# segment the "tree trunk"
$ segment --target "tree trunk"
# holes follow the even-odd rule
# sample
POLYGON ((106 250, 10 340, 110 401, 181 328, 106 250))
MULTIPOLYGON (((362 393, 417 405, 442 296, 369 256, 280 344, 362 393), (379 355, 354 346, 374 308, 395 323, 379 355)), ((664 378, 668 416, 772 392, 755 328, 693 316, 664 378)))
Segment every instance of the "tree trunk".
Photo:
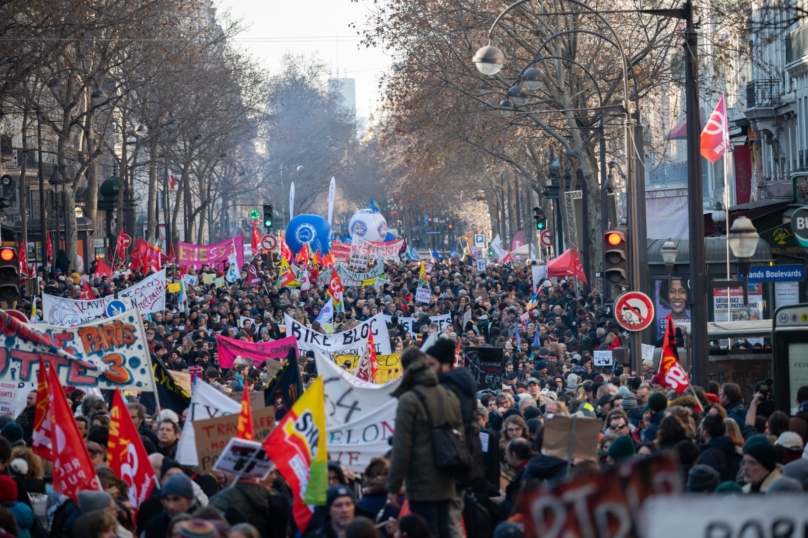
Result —
MULTIPOLYGON (((71 183, 66 183, 62 193, 64 205, 66 236, 66 251, 70 260, 70 270, 78 270, 78 262, 77 258, 78 254, 77 223, 75 208, 76 204, 75 191, 71 183)), ((89 268, 85 259, 85 271, 89 268)), ((58 255, 58 248, 56 253, 58 255)))
MULTIPOLYGON (((94 124, 95 120, 95 110, 88 112, 86 133, 87 143, 87 154, 92 160, 87 171, 87 181, 86 198, 84 206, 84 216, 88 218, 95 231, 94 236, 98 237, 102 236, 98 229, 97 219, 98 189, 98 168, 96 158, 94 155, 96 148, 96 144, 94 124)), ((65 212, 74 210, 75 205, 70 205, 65 208, 65 212)))
POLYGON ((156 136, 151 136, 149 143, 149 181, 147 213, 147 233, 150 239, 156 237, 157 231, 157 224, 158 214, 157 210, 158 186, 158 144, 156 136))

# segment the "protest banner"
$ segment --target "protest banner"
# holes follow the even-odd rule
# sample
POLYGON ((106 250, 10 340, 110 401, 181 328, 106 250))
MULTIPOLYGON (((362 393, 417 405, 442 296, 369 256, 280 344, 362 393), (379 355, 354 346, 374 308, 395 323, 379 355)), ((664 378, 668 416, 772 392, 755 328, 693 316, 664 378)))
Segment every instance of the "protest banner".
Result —
POLYGON ((183 275, 182 276, 182 280, 186 285, 193 286, 197 286, 199 282, 199 276, 195 274, 185 274, 183 275))
POLYGON ((226 395, 205 383, 198 383, 192 396, 187 419, 183 427, 182 433, 177 449, 176 458, 182 465, 198 465, 197 451, 196 447, 194 422, 227 415, 236 414, 236 421, 241 408, 241 404, 232 400, 226 395))
POLYGON ((116 315, 134 309, 134 302, 129 298, 116 299, 112 296, 101 297, 93 300, 82 300, 59 297, 42 293, 42 306, 43 320, 49 324, 64 327, 74 327, 98 319, 108 317, 110 312, 116 315))
POLYGON ((486 347, 468 347, 464 353, 465 367, 469 370, 476 381, 478 390, 489 388, 493 390, 500 390, 502 387, 502 374, 505 370, 505 359, 502 348, 486 347))
POLYGON ((416 302, 429 303, 430 299, 431 293, 429 288, 419 286, 416 290, 415 299, 416 302))
MULTIPOLYGON (((231 439, 236 437, 239 415, 235 413, 202 420, 194 420, 191 428, 194 432, 194 441, 200 472, 208 472, 213 468, 220 454, 222 454, 231 439)), ((274 426, 275 422, 275 412, 273 407, 264 407, 253 410, 253 424, 256 440, 264 441, 274 426)))
POLYGON ((273 464, 259 442, 232 438, 213 466, 214 471, 236 475, 242 479, 246 478, 250 479, 265 480, 272 468, 273 464))
POLYGON ((698 495, 675 497, 651 498, 644 504, 641 525, 642 536, 646 538, 668 538, 674 536, 711 537, 753 537, 804 536, 808 525, 808 514, 805 510, 805 496, 798 494, 782 494, 778 495, 743 495, 720 496, 698 495))
POLYGON ((167 285, 167 292, 170 293, 178 293, 180 292, 182 288, 180 283, 172 283, 167 285))
POLYGON ((392 393, 400 386, 401 378, 382 385, 373 384, 362 380, 342 368, 322 352, 314 350, 316 369, 324 381, 326 421, 329 451, 333 459, 340 461, 347 469, 361 473, 372 458, 386 454, 389 449, 388 439, 393 433, 395 421, 395 412, 398 400, 392 397, 392 393))
POLYGON ((653 361, 654 357, 654 353, 655 347, 650 344, 642 344, 642 360, 644 361, 649 360, 653 361))
POLYGON ((400 239, 387 242, 373 242, 365 240, 357 236, 353 236, 351 246, 351 255, 358 253, 365 257, 372 258, 398 261, 400 254, 404 247, 404 239, 400 239))
POLYGON ((594 350, 593 362, 595 367, 605 367, 612 366, 614 362, 613 356, 611 350, 594 350))
POLYGON ((327 287, 330 281, 332 271, 336 270, 341 282, 344 287, 356 287, 361 286, 363 282, 375 279, 384 274, 383 266, 379 264, 369 271, 365 272, 360 272, 354 271, 348 266, 341 263, 337 263, 334 268, 321 272, 318 278, 318 284, 323 287, 327 287))
POLYGON ((273 359, 280 362, 276 368, 272 365, 267 365, 269 379, 279 370, 283 360, 288 355, 289 349, 298 347, 297 342, 294 337, 290 336, 268 342, 246 342, 222 336, 217 333, 216 338, 217 349, 219 354, 219 363, 221 368, 232 368, 236 357, 252 360, 254 366, 259 369, 267 359, 273 359), (269 372, 270 368, 274 369, 274 373, 269 372))
MULTIPOLYGON (((398 321, 412 337, 416 337, 419 329, 416 323, 418 319, 409 317, 399 317, 398 321)), ((445 315, 433 316, 429 316, 430 322, 433 323, 437 323, 439 332, 443 331, 447 326, 451 325, 451 314, 443 314, 445 315)), ((392 323, 392 316, 386 315, 385 313, 384 318, 387 323, 392 323)))
MULTIPOLYGON (((400 377, 403 373, 403 368, 400 361, 400 354, 392 354, 388 355, 376 355, 377 365, 377 370, 375 384, 384 384, 400 377)), ((358 367, 361 357, 358 355, 340 354, 334 354, 333 357, 335 363, 340 366, 350 363, 349 370, 354 372, 358 367)))
POLYGON ((78 327, 62 327, 51 325, 22 323, 4 311, 0 311, 0 325, 3 329, 0 339, 0 381, 31 382, 37 379, 39 355, 56 368, 62 385, 84 388, 112 389, 116 388, 146 391, 154 391, 152 375, 148 368, 150 360, 145 331, 141 318, 136 309, 117 316, 91 322, 78 327))
POLYGON ((546 420, 544 426, 545 430, 541 453, 547 456, 554 456, 569 461, 580 460, 598 462, 598 441, 602 422, 594 418, 588 418, 572 416, 555 415, 551 418, 546 420))
POLYGON ((388 355, 392 353, 388 333, 383 315, 380 313, 365 321, 356 327, 340 333, 330 334, 324 334, 313 331, 287 315, 284 315, 285 319, 286 334, 296 338, 298 350, 320 350, 328 353, 345 352, 350 352, 358 356, 372 330, 377 354, 388 355))
POLYGON ((202 283, 206 285, 210 285, 215 283, 214 282, 216 278, 216 274, 212 273, 206 273, 202 274, 202 283))
POLYGON ((464 313, 462 319, 462 330, 465 331, 466 329, 467 324, 471 322, 472 320, 472 308, 469 307, 464 313))
MULTIPOLYGON (((631 537, 642 536, 638 529, 644 502, 653 495, 663 496, 666 504, 682 491, 680 472, 670 455, 665 455, 633 460, 628 464, 599 473, 587 473, 551 488, 536 485, 523 492, 517 504, 520 513, 524 516, 525 535, 546 538, 562 538, 570 536, 588 536, 597 537, 618 536, 631 537)), ((676 525, 676 536, 701 536, 697 534, 679 533, 676 525)), ((657 521, 646 520, 652 525, 657 525, 657 521)))
POLYGON ((192 387, 191 378, 191 374, 183 372, 175 371, 171 371, 171 375, 179 386, 187 392, 188 394, 192 394, 191 385, 192 387))
MULTIPOLYGON (((253 410, 266 407, 265 403, 265 399, 263 391, 250 391, 250 397, 251 407, 253 410)), ((243 390, 235 391, 228 393, 227 392, 227 396, 240 405, 243 399, 243 390)))
POLYGON ((19 414, 16 402, 18 392, 17 383, 8 381, 0 381, 0 416, 4 415, 8 415, 16 418, 19 414))
POLYGON ((166 289, 166 270, 164 269, 149 276, 140 282, 126 289, 119 292, 119 297, 131 297, 136 303, 141 314, 147 314, 159 312, 165 310, 166 289))
POLYGON ((180 267, 193 267, 200 269, 204 265, 209 265, 215 269, 222 269, 222 267, 227 265, 228 256, 231 250, 235 249, 237 265, 240 269, 244 264, 244 259, 243 236, 240 233, 232 238, 229 238, 224 241, 210 245, 199 245, 181 242, 178 243, 178 256, 177 265, 180 267))

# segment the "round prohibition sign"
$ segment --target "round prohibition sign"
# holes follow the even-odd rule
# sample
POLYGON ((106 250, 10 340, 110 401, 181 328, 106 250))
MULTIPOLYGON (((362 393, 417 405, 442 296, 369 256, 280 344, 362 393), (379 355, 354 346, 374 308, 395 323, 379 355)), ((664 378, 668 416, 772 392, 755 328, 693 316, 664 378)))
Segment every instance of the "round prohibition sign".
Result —
POLYGON ((615 302, 615 309, 614 313, 616 322, 623 328, 629 331, 641 331, 649 327, 654 322, 654 306, 652 301, 645 293, 634 291, 630 291, 619 296, 615 302))
POLYGON ((552 238, 551 233, 549 230, 545 230, 541 232, 540 237, 540 241, 543 246, 552 246, 552 238))
POLYGON ((261 245, 262 249, 270 251, 274 250, 277 246, 277 238, 272 235, 264 235, 261 240, 261 245))

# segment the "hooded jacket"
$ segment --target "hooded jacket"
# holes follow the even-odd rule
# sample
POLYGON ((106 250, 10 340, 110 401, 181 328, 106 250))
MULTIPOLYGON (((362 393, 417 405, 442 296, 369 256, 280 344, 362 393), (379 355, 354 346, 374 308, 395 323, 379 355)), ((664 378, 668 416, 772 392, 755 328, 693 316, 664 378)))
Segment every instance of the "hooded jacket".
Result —
POLYGON ((710 466, 718 472, 721 481, 734 481, 737 474, 738 468, 737 462, 740 458, 733 441, 729 436, 721 436, 709 440, 701 446, 701 452, 696 463, 710 466))
POLYGON ((533 457, 529 461, 527 468, 527 476, 531 479, 543 482, 553 483, 561 480, 565 478, 567 473, 568 462, 558 457, 542 455, 533 457))
POLYGON ((407 497, 412 501, 435 502, 453 499, 456 495, 454 478, 438 470, 434 463, 431 433, 435 424, 430 424, 425 410, 414 389, 423 394, 430 413, 436 424, 447 423, 458 430, 463 431, 459 400, 455 395, 438 384, 438 377, 430 368, 424 356, 415 359, 404 372, 402 383, 393 394, 399 399, 396 415, 396 426, 394 434, 387 485, 388 492, 399 492, 406 482, 407 497))
POLYGON ((456 368, 447 372, 439 374, 438 379, 441 386, 454 393, 459 398, 462 419, 465 427, 475 422, 473 415, 477 405, 477 401, 476 397, 477 387, 476 381, 468 369, 464 368, 456 368))

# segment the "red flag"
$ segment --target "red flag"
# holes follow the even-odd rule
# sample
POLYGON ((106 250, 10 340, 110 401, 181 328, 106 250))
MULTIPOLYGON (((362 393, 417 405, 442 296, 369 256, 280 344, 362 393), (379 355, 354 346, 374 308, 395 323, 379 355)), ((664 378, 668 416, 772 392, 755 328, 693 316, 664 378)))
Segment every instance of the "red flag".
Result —
POLYGON ((53 249, 51 237, 49 233, 47 234, 46 235, 46 252, 47 256, 49 259, 53 257, 53 249))
POLYGON ((376 375, 378 368, 375 346, 372 331, 370 331, 368 336, 367 347, 360 360, 357 370, 356 376, 360 379, 373 383, 375 383, 376 375))
POLYGON ((455 353, 455 362, 454 367, 457 368, 461 367, 464 365, 462 357, 461 346, 461 341, 458 339, 456 348, 455 353))
POLYGON ((128 497, 135 511, 150 495, 156 483, 152 465, 150 464, 146 450, 121 394, 120 389, 116 389, 113 395, 112 404, 110 411, 110 424, 107 451, 107 464, 117 476, 121 478, 128 486, 128 497))
POLYGON ((124 233, 122 229, 118 236, 116 244, 117 254, 121 260, 125 260, 126 256, 126 248, 124 238, 124 233))
POLYGON ((333 303, 335 312, 344 312, 343 293, 343 286, 336 270, 332 270, 328 288, 328 294, 331 298, 333 303))
POLYGON ((172 261, 176 261, 176 256, 175 251, 173 245, 173 241, 170 245, 168 259, 172 261))
POLYGON ((96 298, 96 297, 91 288, 89 282, 85 282, 82 289, 80 296, 80 300, 92 300, 96 298))
POLYGON ((77 495, 81 491, 90 490, 101 491, 101 487, 91 458, 80 432, 60 382, 56 367, 48 368, 48 385, 53 388, 49 393, 50 420, 52 429, 51 434, 51 441, 53 453, 53 486, 55 491, 69 497, 78 503, 77 495))
POLYGON ((726 153, 729 139, 726 103, 723 93, 715 109, 712 113, 703 130, 700 137, 700 151, 702 156, 712 163, 714 163, 726 153))
POLYGON ((32 275, 28 271, 27 258, 27 254, 26 250, 25 245, 21 244, 18 247, 18 255, 20 267, 20 273, 22 276, 29 277, 32 275))
POLYGON ((280 242, 280 246, 281 256, 291 262, 293 258, 292 252, 285 240, 283 237, 280 242))
POLYGON ((53 458, 51 444, 51 426, 49 406, 49 395, 47 373, 44 358, 40 354, 38 378, 36 404, 32 440, 32 451, 39 456, 51 462, 53 458))
POLYGON ((251 242, 251 249, 254 256, 258 254, 260 250, 261 240, 261 235, 258 230, 257 223, 253 221, 252 225, 251 242))
POLYGON ((258 268, 254 260, 248 266, 247 276, 245 284, 248 286, 260 286, 262 283, 262 279, 259 273, 258 268))
POLYGON ((245 389, 243 393, 240 415, 237 425, 237 438, 247 440, 254 440, 255 434, 254 435, 253 418, 251 407, 250 391, 245 384, 245 389))
POLYGON ((666 322, 667 323, 663 341, 662 356, 658 373, 664 382, 664 385, 674 390, 679 394, 683 393, 689 385, 689 380, 686 373, 679 362, 674 323, 670 314, 668 314, 666 322))
POLYGON ((174 190, 176 187, 176 180, 175 176, 171 170, 167 168, 167 173, 169 181, 170 190, 174 190))
POLYGON ((113 273, 112 269, 102 258, 98 258, 96 265, 95 277, 98 278, 105 276, 112 279, 113 273))

